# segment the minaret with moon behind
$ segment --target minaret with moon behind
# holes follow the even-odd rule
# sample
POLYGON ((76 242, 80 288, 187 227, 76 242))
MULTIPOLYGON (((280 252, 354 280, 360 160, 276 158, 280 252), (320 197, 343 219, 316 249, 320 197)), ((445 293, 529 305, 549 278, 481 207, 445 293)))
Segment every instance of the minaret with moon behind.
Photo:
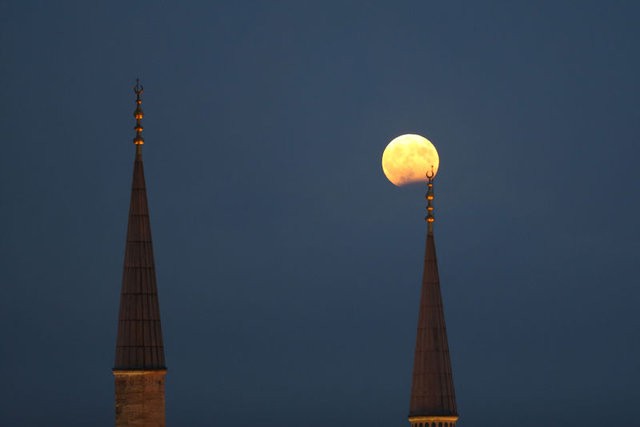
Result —
POLYGON ((417 135, 404 135, 393 140, 387 147, 383 156, 383 171, 391 182, 399 186, 420 180, 424 182, 426 172, 427 190, 427 214, 425 218, 427 225, 427 234, 414 361, 410 403, 409 420, 411 427, 455 427, 458 417, 442 300, 439 278, 433 227, 435 221, 433 204, 434 198, 433 182, 438 168, 439 158, 434 146, 427 139, 417 135))
POLYGON ((125 252, 115 359, 113 371, 115 379, 115 427, 165 427, 165 378, 166 372, 155 269, 142 156, 143 139, 141 122, 143 115, 141 96, 144 90, 138 81, 134 89, 136 96, 136 108, 134 112, 136 136, 133 141, 136 148, 125 252))

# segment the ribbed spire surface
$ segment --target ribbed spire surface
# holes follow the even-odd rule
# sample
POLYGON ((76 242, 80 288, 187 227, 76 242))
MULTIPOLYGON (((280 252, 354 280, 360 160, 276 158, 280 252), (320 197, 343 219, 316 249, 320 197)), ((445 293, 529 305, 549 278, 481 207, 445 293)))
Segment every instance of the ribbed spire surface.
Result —
MULTIPOLYGON (((153 251, 142 155, 142 143, 140 138, 136 142, 136 153, 134 165, 124 264, 124 268, 120 300, 119 321, 114 370, 146 370, 165 369, 165 363, 153 251)), ((137 121, 136 130, 141 129, 140 121, 142 114, 140 107, 141 102, 137 102, 138 106, 135 113, 137 121)), ((138 97, 142 91, 142 87, 136 86, 138 97)))
POLYGON ((417 336, 414 360, 413 377, 410 408, 410 416, 457 416, 457 412, 444 314, 440 286, 434 237, 431 232, 427 237, 417 336))
POLYGON ((428 206, 428 214, 426 219, 429 225, 427 234, 416 344, 414 359, 413 375, 409 417, 457 417, 457 412, 449 351, 440 285, 436 252, 433 230, 433 208, 431 202, 433 198, 433 185, 431 176, 428 183, 429 190, 427 194, 428 206))

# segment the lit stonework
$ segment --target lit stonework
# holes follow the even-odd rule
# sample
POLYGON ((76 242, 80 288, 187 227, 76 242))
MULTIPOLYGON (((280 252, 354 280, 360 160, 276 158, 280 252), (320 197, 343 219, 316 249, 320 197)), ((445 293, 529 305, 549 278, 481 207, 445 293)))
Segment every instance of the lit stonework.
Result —
POLYGON ((130 426, 165 427, 165 379, 166 371, 161 370, 143 371, 114 371, 116 400, 115 404, 116 416, 116 426, 130 426))
POLYGON ((409 420, 411 427, 455 427, 455 424, 458 419, 457 416, 426 416, 422 417, 409 417, 409 420))

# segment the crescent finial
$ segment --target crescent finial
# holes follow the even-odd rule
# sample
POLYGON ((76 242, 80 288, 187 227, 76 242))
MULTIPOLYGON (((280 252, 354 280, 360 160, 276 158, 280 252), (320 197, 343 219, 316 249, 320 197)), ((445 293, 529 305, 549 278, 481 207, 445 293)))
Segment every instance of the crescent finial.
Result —
POLYGON ((431 165, 431 170, 426 172, 426 176, 428 181, 433 181, 434 176, 435 177, 434 167, 435 166, 431 165))

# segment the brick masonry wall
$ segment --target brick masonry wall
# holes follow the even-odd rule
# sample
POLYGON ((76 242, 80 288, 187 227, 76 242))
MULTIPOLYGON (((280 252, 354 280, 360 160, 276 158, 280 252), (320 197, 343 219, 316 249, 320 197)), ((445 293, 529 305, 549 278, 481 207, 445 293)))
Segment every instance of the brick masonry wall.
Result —
POLYGON ((114 371, 115 381, 115 397, 116 427, 165 427, 165 370, 157 370, 155 371, 114 371))

